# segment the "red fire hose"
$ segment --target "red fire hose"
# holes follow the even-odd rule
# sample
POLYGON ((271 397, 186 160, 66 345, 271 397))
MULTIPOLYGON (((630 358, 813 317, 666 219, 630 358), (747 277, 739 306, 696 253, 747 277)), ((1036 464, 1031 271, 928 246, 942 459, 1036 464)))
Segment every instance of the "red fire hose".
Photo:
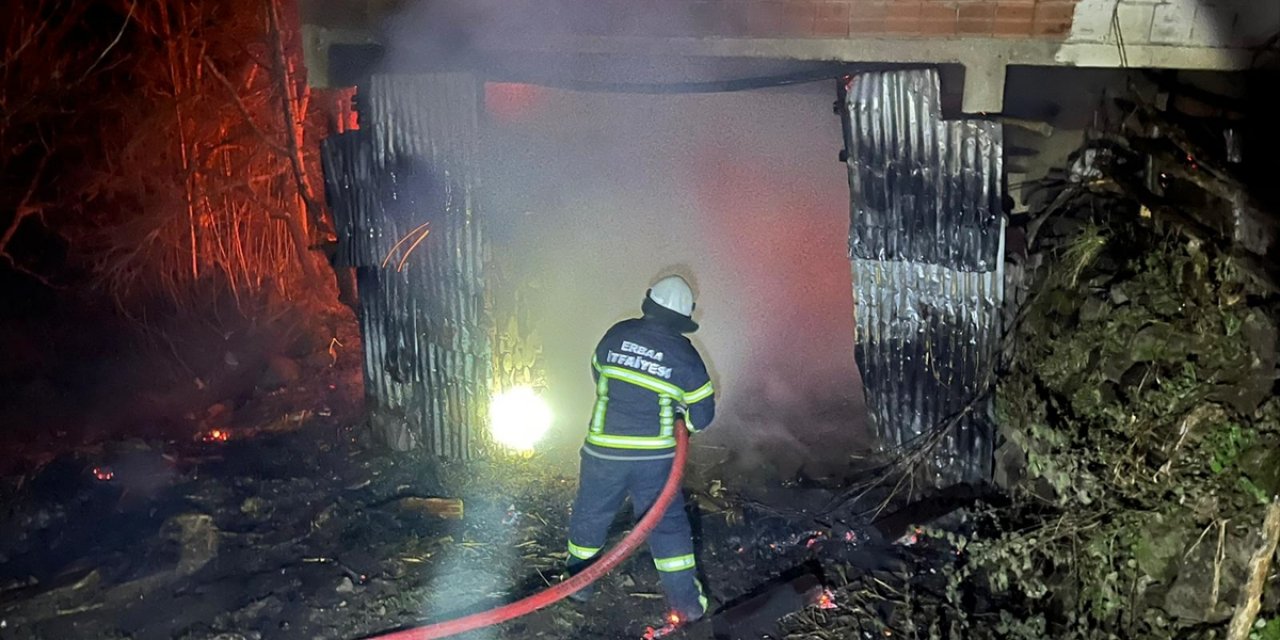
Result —
POLYGON ((652 531, 661 519, 680 488, 687 452, 687 433, 682 419, 676 426, 677 439, 676 452, 671 471, 656 502, 641 519, 635 528, 616 545, 605 552, 593 563, 577 575, 537 593, 507 605, 469 615, 424 626, 371 636, 366 640, 429 640, 447 637, 504 622, 528 614, 552 604, 582 589, 605 575, 633 553, 652 531))

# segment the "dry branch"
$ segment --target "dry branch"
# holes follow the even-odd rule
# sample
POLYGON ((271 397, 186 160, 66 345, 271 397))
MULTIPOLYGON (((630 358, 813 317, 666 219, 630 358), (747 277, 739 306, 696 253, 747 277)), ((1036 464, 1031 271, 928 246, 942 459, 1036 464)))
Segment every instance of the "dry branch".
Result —
POLYGON ((1262 530, 1262 542, 1254 552, 1248 564, 1248 580, 1241 593, 1238 605, 1228 628, 1227 640, 1247 640, 1261 606, 1261 600, 1271 562, 1280 541, 1280 499, 1274 499, 1268 507, 1262 530))
POLYGON ((13 269, 25 275, 50 288, 56 288, 50 280, 23 265, 8 251, 8 247, 27 218, 33 216, 41 216, 43 212, 43 207, 31 204, 44 173, 50 154, 46 152, 41 157, 30 179, 27 190, 15 208, 14 215, 0 237, 0 255, 9 265, 13 269))
POLYGON ((211 73, 226 89, 233 103, 241 114, 245 121, 256 134, 261 142, 265 144, 268 148, 286 158, 290 158, 292 154, 290 150, 270 138, 255 121, 244 101, 235 87, 230 81, 219 69, 210 56, 206 53, 204 60, 207 67, 211 73))
POLYGON ((274 56, 272 70, 284 111, 287 146, 299 195, 304 203, 307 217, 312 228, 319 229, 324 225, 321 207, 307 178, 302 151, 302 142, 300 132, 301 123, 293 94, 293 81, 290 76, 288 56, 285 48, 278 3, 277 0, 267 0, 267 9, 274 56))
POLYGON ((26 218, 39 213, 43 208, 32 205, 32 201, 43 174, 49 158, 49 153, 43 153, 29 181, 28 187, 15 208, 14 214, 0 239, 0 254, 13 261, 7 250, 8 246, 16 235, 18 230, 26 218))
POLYGON ((129 11, 124 20, 116 36, 81 76, 79 81, 84 81, 102 62, 107 56, 120 42, 137 9, 137 2, 135 0, 131 3, 129 11))

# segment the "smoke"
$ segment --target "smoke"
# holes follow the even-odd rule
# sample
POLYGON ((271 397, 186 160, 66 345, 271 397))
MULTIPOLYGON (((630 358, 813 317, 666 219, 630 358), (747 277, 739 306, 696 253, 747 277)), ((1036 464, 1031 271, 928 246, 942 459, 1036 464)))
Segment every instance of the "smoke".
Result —
POLYGON ((749 457, 753 449, 785 443, 793 457, 827 453, 832 439, 846 446, 860 437, 861 389, 853 359, 853 305, 847 247, 849 205, 846 171, 836 157, 841 144, 839 120, 832 114, 833 84, 800 88, 707 95, 665 96, 568 92, 527 86, 489 86, 485 202, 496 252, 505 252, 518 279, 537 291, 530 310, 543 337, 552 400, 557 410, 558 445, 569 452, 581 438, 593 400, 588 362, 597 340, 613 322, 637 315, 646 288, 660 276, 674 271, 688 277, 699 293, 695 342, 709 363, 720 394, 720 414, 711 441, 749 457))
MULTIPOLYGON (((492 2, 420 2, 385 21, 382 38, 388 45, 383 72, 469 69, 486 79, 485 167, 481 200, 495 254, 502 256, 505 277, 531 292, 528 311, 541 336, 556 420, 551 451, 570 460, 581 441, 594 398, 589 363, 595 343, 613 322, 637 315, 646 288, 660 276, 675 272, 688 277, 699 294, 697 318, 703 328, 693 339, 708 362, 718 390, 719 418, 694 452, 733 458, 752 468, 770 462, 780 474, 822 459, 838 464, 866 439, 861 384, 854 362, 854 312, 847 246, 849 215, 847 172, 837 158, 842 142, 839 119, 832 112, 835 81, 786 88, 712 94, 585 93, 519 83, 665 83, 714 80, 813 70, 812 64, 749 61, 555 54, 555 39, 569 25, 578 30, 607 29, 608 15, 570 15, 562 3, 556 11, 532 12, 492 2), (530 34, 537 34, 539 53, 512 54, 530 34)), ((691 33, 699 27, 676 14, 646 17, 658 34, 691 33)))

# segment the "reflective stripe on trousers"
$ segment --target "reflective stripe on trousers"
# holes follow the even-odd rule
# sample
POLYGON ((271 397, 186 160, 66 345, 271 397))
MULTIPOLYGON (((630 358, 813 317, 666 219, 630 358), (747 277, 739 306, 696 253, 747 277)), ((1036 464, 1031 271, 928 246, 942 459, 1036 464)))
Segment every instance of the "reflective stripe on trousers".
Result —
MULTIPOLYGON (((605 547, 608 529, 624 499, 630 495, 637 519, 655 502, 671 469, 672 460, 610 460, 583 454, 578 490, 570 521, 569 539, 576 548, 590 550, 605 547)), ((695 563, 690 523, 684 508, 683 494, 677 493, 672 503, 649 537, 648 542, 652 556, 668 564, 659 573, 670 608, 693 617, 705 610, 705 597, 695 574, 695 563)), ((570 553, 569 572, 575 572, 591 559, 570 553)))
POLYGON ((568 552, 573 557, 582 560, 586 560, 590 559, 599 553, 602 548, 596 547, 588 547, 577 545, 571 539, 568 543, 568 552))

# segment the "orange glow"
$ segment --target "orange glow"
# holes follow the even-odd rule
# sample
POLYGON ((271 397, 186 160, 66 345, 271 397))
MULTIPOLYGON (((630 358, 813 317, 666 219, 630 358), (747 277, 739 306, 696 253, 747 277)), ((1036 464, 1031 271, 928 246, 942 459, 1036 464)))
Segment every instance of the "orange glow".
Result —
POLYGON ((819 596, 816 605, 821 609, 828 610, 837 608, 834 595, 831 590, 825 588, 819 596))
POLYGON ((227 442, 230 438, 230 434, 228 431, 221 429, 213 429, 203 436, 202 440, 205 442, 227 442))
POLYGON ((352 87, 331 90, 328 94, 329 98, 324 103, 328 109, 331 125, 335 133, 342 133, 359 130, 359 114, 354 107, 354 97, 356 93, 356 88, 352 87))
POLYGON ((114 478, 114 472, 108 467, 95 467, 92 471, 96 479, 100 481, 108 481, 114 478))
POLYGON ((678 612, 672 611, 665 616, 665 625, 659 628, 647 627, 643 638, 646 640, 652 640, 666 636, 676 631, 682 625, 682 619, 678 612))
POLYGON ((546 89, 534 85, 513 83, 485 83, 484 101, 486 113, 497 122, 506 124, 525 121, 546 105, 548 98, 548 93, 546 89))

